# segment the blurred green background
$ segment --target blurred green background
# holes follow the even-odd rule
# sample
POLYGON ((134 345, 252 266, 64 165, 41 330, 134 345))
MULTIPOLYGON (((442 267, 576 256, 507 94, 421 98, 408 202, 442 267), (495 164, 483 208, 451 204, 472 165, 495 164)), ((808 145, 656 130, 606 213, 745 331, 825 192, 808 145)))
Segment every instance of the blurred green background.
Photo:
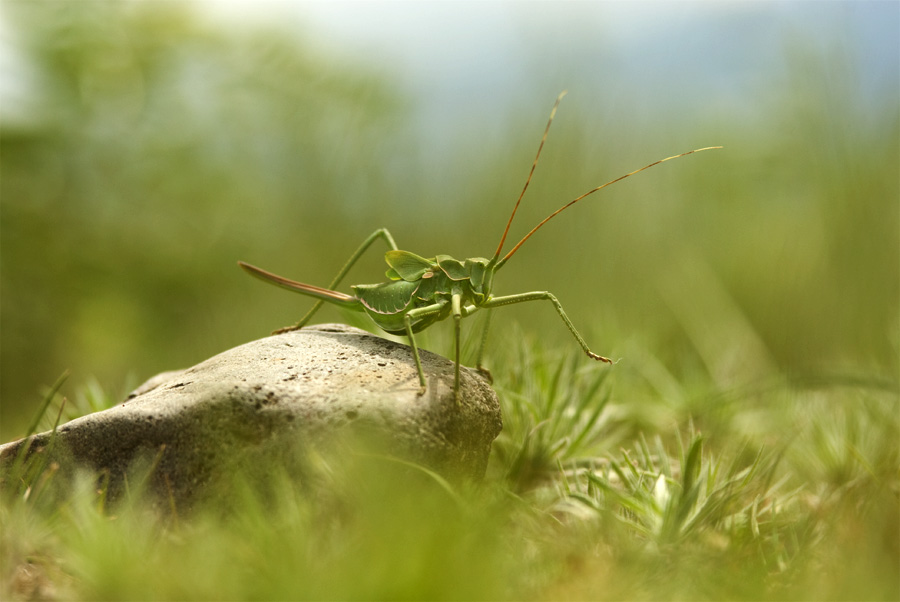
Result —
MULTIPOLYGON (((875 378, 896 384, 900 338, 900 268, 898 3, 837 3, 788 19, 767 4, 742 4, 748 14, 730 12, 717 3, 695 3, 662 25, 652 5, 597 4, 562 7, 540 3, 424 8, 391 4, 383 25, 409 32, 383 53, 371 42, 344 45, 314 20, 244 18, 272 4, 221 15, 208 4, 160 2, 5 2, 3 6, 3 99, 0 126, 0 360, 0 439, 20 437, 39 404, 42 388, 70 369, 69 394, 91 378, 120 393, 159 371, 181 368, 298 320, 310 302, 250 279, 235 266, 238 258, 302 281, 325 285, 365 236, 383 225, 402 247, 422 255, 490 256, 527 174, 554 97, 568 89, 511 236, 516 240, 554 208, 605 181, 664 156, 707 145, 726 147, 658 167, 587 200, 543 229, 497 277, 495 294, 552 290, 596 352, 628 361, 628 349, 647 348, 679 380, 701 373, 724 388, 786 375, 801 378, 875 378), (643 46, 649 35, 616 24, 643 24, 645 15, 658 46, 643 46), (471 13, 471 21, 455 30, 441 12, 471 13), (492 54, 489 41, 505 34, 513 40, 492 54), (886 23, 887 36, 868 35, 871 23, 886 23), (429 37, 454 60, 440 64, 429 37), (578 7, 593 11, 591 19, 578 19, 578 7), (502 32, 487 26, 507 18, 502 32)), ((492 329, 494 354, 522 330, 551 349, 576 345, 551 308, 539 304, 498 311, 492 329)), ((380 250, 361 261, 346 283, 380 282, 384 268, 380 250)), ((357 22, 356 5, 344 5, 350 37, 357 22)), ((316 317, 324 322, 345 319, 330 308, 316 317)), ((437 331, 429 344, 444 353, 444 336, 437 331)))

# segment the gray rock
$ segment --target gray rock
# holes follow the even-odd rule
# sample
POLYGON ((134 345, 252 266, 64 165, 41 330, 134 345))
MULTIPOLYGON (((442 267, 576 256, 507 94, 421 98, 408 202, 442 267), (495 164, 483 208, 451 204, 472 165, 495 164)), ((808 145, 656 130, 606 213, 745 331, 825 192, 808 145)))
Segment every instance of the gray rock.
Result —
MULTIPOLYGON (((342 325, 322 325, 254 341, 221 353, 189 369, 163 373, 147 381, 118 406, 80 418, 59 427, 52 447, 50 432, 35 436, 28 453, 48 453, 65 466, 80 465, 109 474, 111 490, 121 487, 124 474, 138 462, 150 463, 152 487, 180 502, 193 499, 205 486, 240 467, 269 471, 275 463, 296 461, 298 450, 320 449, 336 440, 377 439, 389 453, 423 465, 451 479, 480 479, 484 474, 492 442, 502 429, 498 398, 483 377, 475 371, 462 368, 459 402, 453 396, 454 363, 424 350, 421 355, 429 390, 419 397, 416 371, 409 347, 342 325)), ((6 473, 26 440, 0 445, 0 467, 6 473)))

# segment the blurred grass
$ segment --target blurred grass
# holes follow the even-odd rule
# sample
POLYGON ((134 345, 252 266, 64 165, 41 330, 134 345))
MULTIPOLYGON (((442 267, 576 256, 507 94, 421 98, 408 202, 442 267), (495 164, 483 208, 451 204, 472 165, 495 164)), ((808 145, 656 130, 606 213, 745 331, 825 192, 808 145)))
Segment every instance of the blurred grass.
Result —
MULTIPOLYGON (((3 597, 46 585, 59 599, 378 597, 392 598, 643 599, 898 599, 898 349, 900 341, 900 125, 894 80, 880 104, 861 100, 849 51, 785 40, 784 68, 754 91, 758 118, 698 99, 698 111, 681 121, 648 118, 617 90, 607 98, 565 98, 511 236, 514 241, 555 208, 594 186, 661 157, 715 143, 726 149, 678 160, 632 178, 567 212, 528 243, 496 279, 496 294, 546 289, 555 293, 595 351, 620 360, 612 370, 586 363, 551 307, 515 306, 494 313, 488 357, 506 420, 484 487, 452 496, 417 472, 365 461, 335 475, 335 490, 352 494, 345 515, 306 499, 285 476, 272 500, 245 486, 230 514, 218 508, 176 524, 154 514, 138 495, 114 512, 101 507, 89 479, 75 493, 57 487, 52 465, 3 492, 3 597)), ((3 3, 37 75, 29 120, 0 122, 0 439, 23 436, 42 401, 41 389, 69 369, 63 419, 109 406, 140 380, 162 370, 183 367, 299 319, 310 302, 247 279, 234 263, 241 258, 298 280, 326 284, 364 237, 383 225, 402 247, 422 255, 490 256, 530 166, 554 93, 524 102, 502 117, 508 135, 484 140, 477 121, 462 124, 438 167, 408 127, 407 103, 386 74, 372 73, 322 54, 301 38, 254 28, 230 33, 209 25, 181 3, 3 3)), ((351 272, 348 283, 378 281, 385 267, 378 251, 351 272)), ((441 323, 423 334, 425 345, 449 354, 450 325, 441 323)), ((469 365, 481 319, 464 321, 469 365)), ((59 411, 58 398, 39 426, 51 429, 59 411)), ((326 308, 320 320, 343 320, 341 313, 326 308)))
MULTIPOLYGON (((858 382, 830 388, 780 382, 763 391, 733 391, 730 404, 711 398, 684 404, 672 396, 642 392, 639 379, 612 385, 612 368, 596 365, 580 368, 576 352, 550 357, 525 334, 501 367, 497 384, 505 422, 483 484, 450 484, 380 453, 343 446, 336 455, 325 450, 317 456, 318 471, 304 482, 290 472, 289 462, 233 475, 227 493, 190 508, 165 509, 141 491, 142 473, 131 473, 129 494, 113 506, 105 502, 103 477, 81 474, 73 486, 56 465, 43 463, 41 453, 6 475, 0 497, 0 595, 5 599, 599 599, 894 600, 899 589, 897 530, 900 526, 900 422, 897 392, 858 382), (726 418, 699 432, 710 412, 726 418)), ((103 394, 91 385, 83 395, 102 404, 103 394)), ((57 414, 60 398, 54 396, 46 420, 57 414)))

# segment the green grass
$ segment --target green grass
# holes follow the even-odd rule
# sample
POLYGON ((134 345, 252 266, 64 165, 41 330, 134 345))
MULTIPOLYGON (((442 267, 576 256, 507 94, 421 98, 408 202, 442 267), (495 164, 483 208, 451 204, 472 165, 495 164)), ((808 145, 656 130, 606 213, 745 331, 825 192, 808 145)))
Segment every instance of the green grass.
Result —
MULTIPOLYGON (((193 510, 160 508, 140 488, 141 474, 132 475, 130 494, 115 505, 104 501, 103 481, 85 473, 68 486, 54 465, 22 470, 4 485, 2 500, 2 599, 536 599, 896 599, 900 590, 897 541, 900 483, 897 387, 869 382, 793 384, 788 381, 686 401, 691 392, 683 390, 676 403, 648 418, 647 407, 667 406, 667 398, 641 400, 635 380, 571 354, 554 355, 524 342, 494 367, 506 421, 484 483, 450 485, 431 474, 379 455, 322 456, 314 495, 283 466, 267 466, 265 479, 236 474, 228 494, 193 510)), ((96 405, 110 403, 94 385, 83 392, 96 405)), ((57 397, 46 414, 57 415, 57 397)))

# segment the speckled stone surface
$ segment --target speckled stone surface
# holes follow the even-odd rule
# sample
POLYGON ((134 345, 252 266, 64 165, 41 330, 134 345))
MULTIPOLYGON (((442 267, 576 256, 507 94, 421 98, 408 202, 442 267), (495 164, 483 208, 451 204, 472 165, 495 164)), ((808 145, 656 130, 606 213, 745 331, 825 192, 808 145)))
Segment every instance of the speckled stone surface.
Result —
MULTIPOLYGON (((178 500, 189 499, 210 480, 238 465, 278 461, 278 450, 323 444, 336 436, 353 437, 361 433, 373 434, 385 443, 390 453, 425 466, 449 478, 480 479, 484 474, 492 442, 502 429, 499 403, 488 383, 476 371, 462 368, 459 402, 452 395, 454 362, 423 350, 421 355, 429 390, 419 397, 416 368, 409 347, 344 325, 322 325, 253 341, 224 352, 186 370, 167 372, 150 379, 116 407, 76 419, 60 427, 52 450, 47 449, 50 433, 37 434, 29 447, 31 453, 53 453, 67 470, 79 465, 109 473, 113 484, 138 460, 153 466, 152 481, 178 500)), ((0 468, 9 467, 25 440, 0 445, 0 468)))

